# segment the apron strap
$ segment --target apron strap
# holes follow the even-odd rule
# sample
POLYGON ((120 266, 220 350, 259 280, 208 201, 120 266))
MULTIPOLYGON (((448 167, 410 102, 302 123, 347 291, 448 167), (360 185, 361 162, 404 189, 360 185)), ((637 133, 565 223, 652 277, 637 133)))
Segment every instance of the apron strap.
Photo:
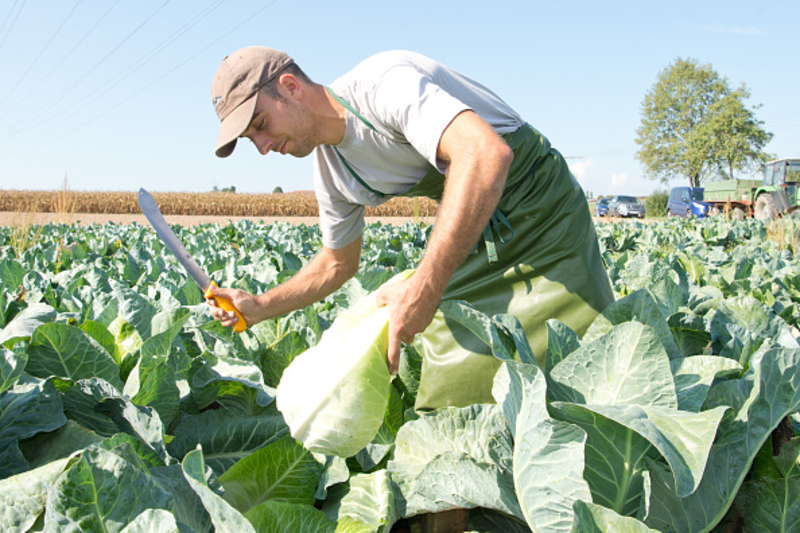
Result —
POLYGON ((374 189, 367 184, 355 171, 347 162, 337 148, 334 146, 332 147, 345 167, 349 172, 352 176, 360 184, 369 191, 381 198, 391 198, 391 196, 374 189))
MULTIPOLYGON (((347 162, 336 146, 332 146, 337 155, 345 167, 354 179, 361 185, 369 191, 381 198, 390 198, 391 196, 374 189, 367 184, 355 171, 347 162)), ((345 100, 336 94, 326 85, 325 88, 330 95, 338 102, 351 112, 373 131, 377 131, 373 125, 364 117, 360 114, 345 100)))
POLYGON ((331 88, 327 86, 325 88, 330 95, 338 102, 351 112, 373 131, 377 131, 375 127, 364 117, 359 113, 345 100, 333 92, 331 88))

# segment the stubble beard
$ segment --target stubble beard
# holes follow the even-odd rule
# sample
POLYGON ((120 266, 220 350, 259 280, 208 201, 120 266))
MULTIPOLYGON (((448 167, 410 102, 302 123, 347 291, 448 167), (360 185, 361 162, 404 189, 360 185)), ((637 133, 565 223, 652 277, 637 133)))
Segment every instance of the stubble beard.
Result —
POLYGON ((313 152, 317 145, 322 144, 318 137, 318 128, 315 127, 311 116, 306 112, 296 107, 292 107, 290 113, 290 119, 295 125, 294 129, 295 133, 289 137, 292 145, 287 153, 295 157, 300 158, 306 157, 313 152))

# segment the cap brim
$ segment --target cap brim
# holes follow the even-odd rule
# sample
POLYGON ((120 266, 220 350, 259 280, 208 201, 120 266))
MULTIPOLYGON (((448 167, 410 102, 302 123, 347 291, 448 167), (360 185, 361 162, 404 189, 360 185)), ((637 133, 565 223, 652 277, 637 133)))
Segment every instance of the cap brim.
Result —
POLYGON ((255 110, 258 94, 255 94, 232 111, 221 123, 215 153, 219 157, 227 157, 233 152, 238 138, 244 133, 251 121, 255 110))

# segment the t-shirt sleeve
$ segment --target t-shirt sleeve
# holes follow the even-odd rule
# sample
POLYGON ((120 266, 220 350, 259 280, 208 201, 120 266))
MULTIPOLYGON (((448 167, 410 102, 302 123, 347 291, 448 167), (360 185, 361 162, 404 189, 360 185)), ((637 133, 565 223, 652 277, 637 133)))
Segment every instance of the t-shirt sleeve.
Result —
POLYGON ((446 128, 458 114, 472 108, 437 85, 435 78, 408 65, 392 67, 382 77, 376 91, 374 104, 376 112, 383 118, 387 126, 401 134, 427 161, 441 170, 441 164, 436 157, 439 141, 446 128))

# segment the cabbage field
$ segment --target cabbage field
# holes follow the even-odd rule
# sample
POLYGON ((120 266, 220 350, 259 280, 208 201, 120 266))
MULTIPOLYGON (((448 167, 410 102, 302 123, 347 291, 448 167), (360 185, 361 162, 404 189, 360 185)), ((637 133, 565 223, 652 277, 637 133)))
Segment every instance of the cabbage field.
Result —
MULTIPOLYGON (((533 354, 514 316, 485 316, 464 302, 443 302, 443 315, 469 327, 503 362, 493 384, 494 403, 420 413, 413 409, 422 363, 415 345, 405 346, 400 368, 377 412, 379 429, 369 443, 346 458, 308 450, 292 436, 275 400, 282 373, 298 355, 317 345, 338 316, 398 273, 414 268, 422 255, 431 227, 409 223, 403 226, 368 225, 359 274, 339 291, 309 308, 232 333, 213 321, 201 293, 148 226, 111 224, 86 226, 58 224, 0 231, 0 531, 193 532, 223 531, 380 532, 418 530, 420 515, 455 508, 470 508, 470 532, 800 531, 800 301, 798 219, 729 221, 720 218, 597 224, 601 249, 617 298, 581 338, 559 321, 550 320, 547 353, 533 354)), ((322 245, 318 226, 242 222, 173 228, 192 254, 218 284, 262 292, 294 274, 322 245)), ((349 348, 345 337, 330 349, 349 348)), ((364 411, 376 404, 365 397, 364 411)))

